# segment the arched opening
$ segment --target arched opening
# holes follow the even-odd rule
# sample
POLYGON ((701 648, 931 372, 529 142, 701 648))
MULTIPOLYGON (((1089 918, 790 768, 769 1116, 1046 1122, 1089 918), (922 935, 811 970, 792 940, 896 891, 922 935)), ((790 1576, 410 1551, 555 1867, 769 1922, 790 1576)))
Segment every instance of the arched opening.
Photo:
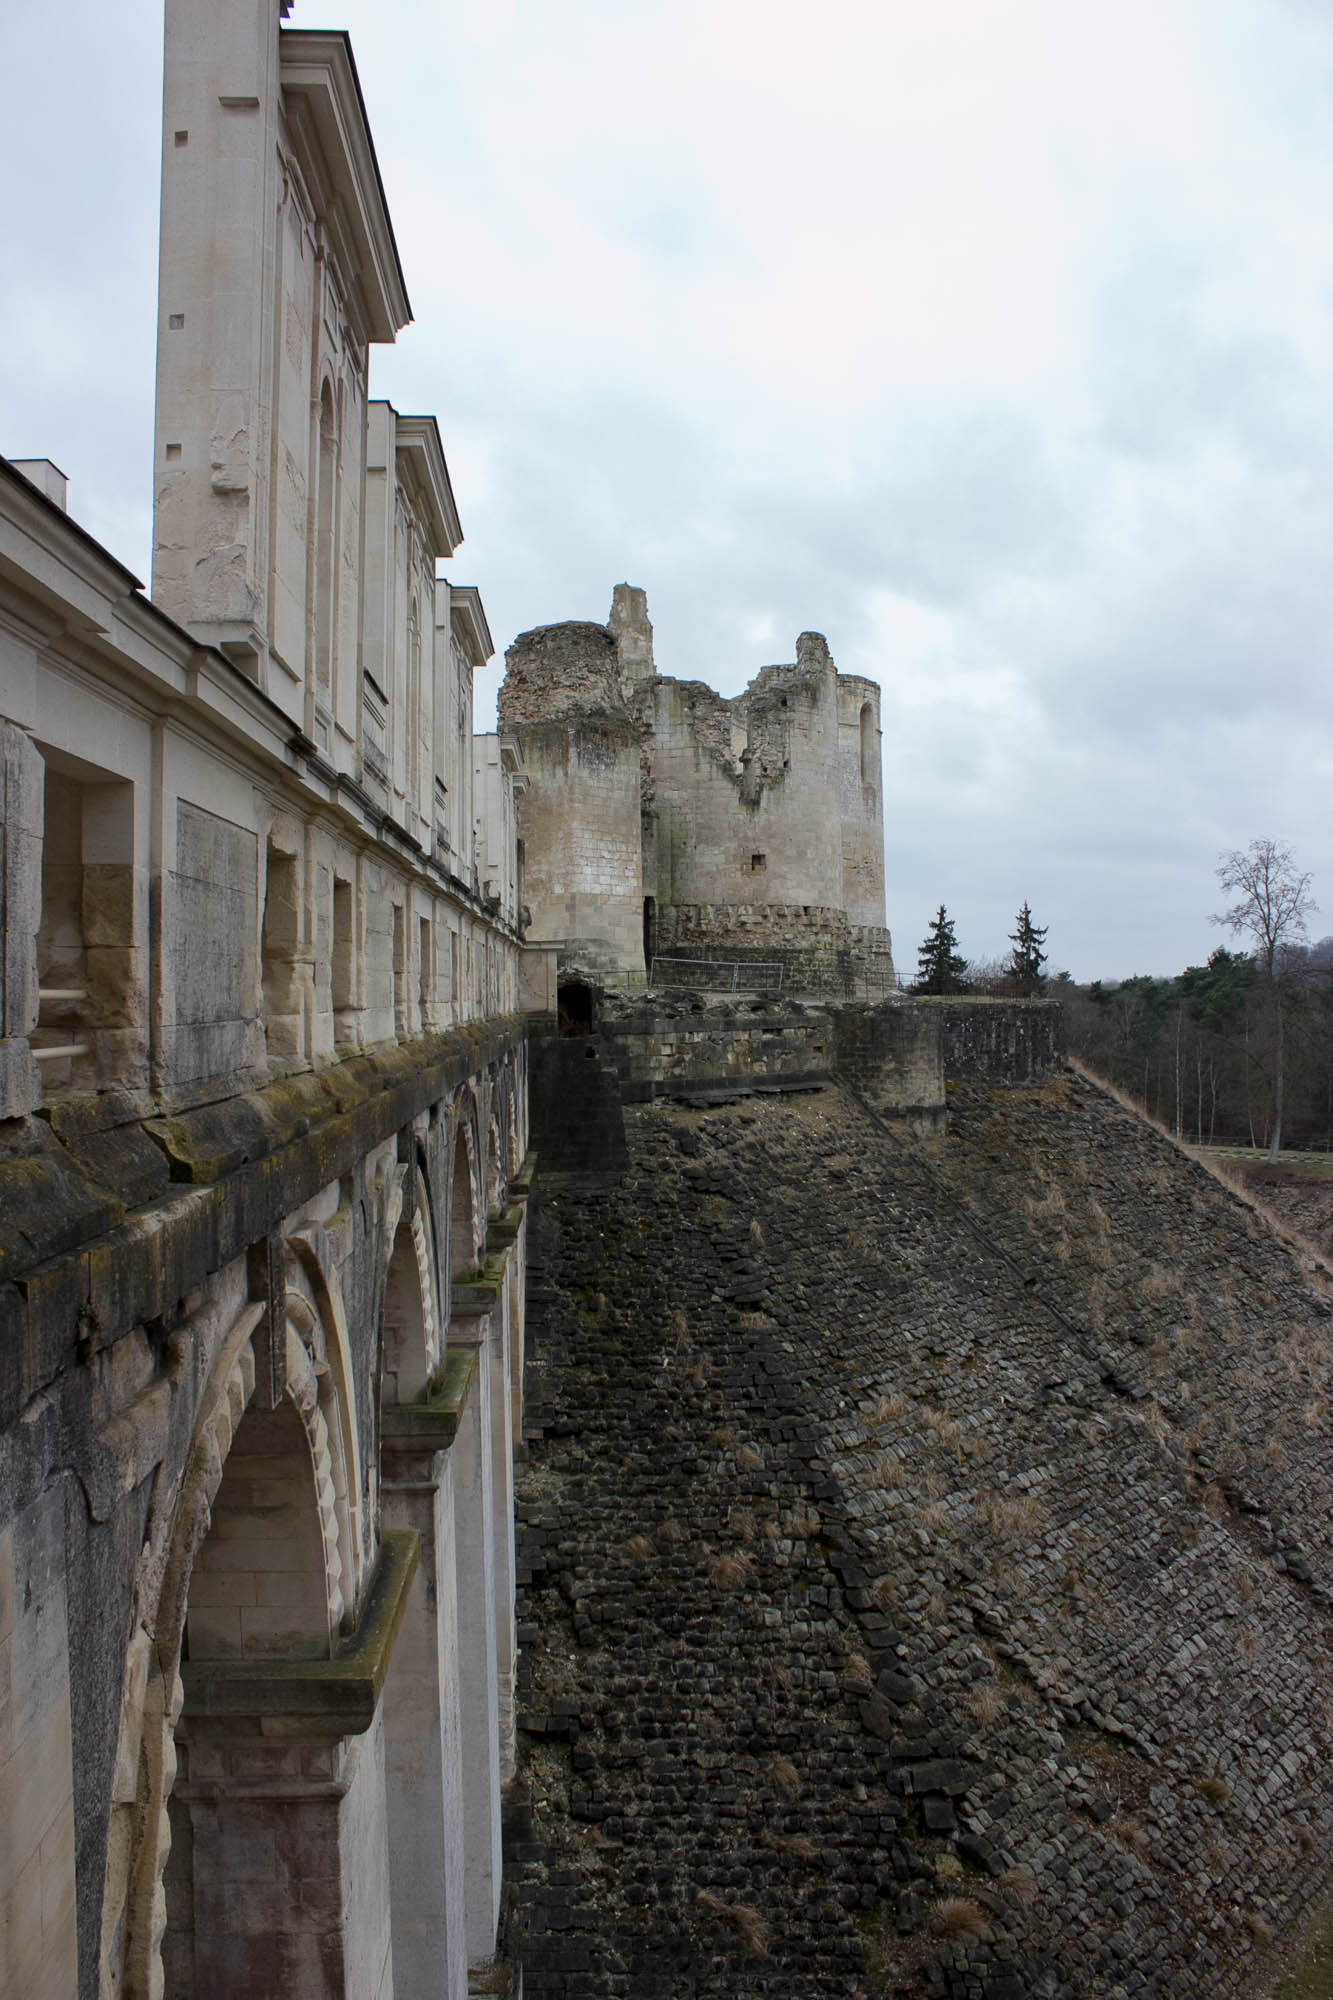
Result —
POLYGON ((326 379, 320 398, 318 453, 315 616, 315 661, 317 685, 326 690, 331 686, 334 618, 335 487, 337 448, 335 411, 331 389, 326 379))
POLYGON ((492 1115, 488 1129, 488 1146, 486 1168, 486 1211, 488 1219, 498 1214, 501 1206, 504 1183, 502 1143, 497 1119, 492 1115))
POLYGON ((327 1657, 337 1627, 330 1608, 330 1585, 338 1589, 337 1525, 321 1517, 308 1431, 290 1400, 271 1410, 248 1409, 235 1436, 212 1507, 210 1529, 198 1553, 191 1578, 182 1659, 188 1661, 284 1656, 327 1657))
MULTIPOLYGON (((255 1842, 274 1842, 273 1877, 298 1874, 305 1830, 281 1785, 247 1790, 244 1726, 237 1736, 224 1716, 182 1705, 191 1671, 332 1656, 343 1606, 340 1503, 316 1367, 289 1323, 286 1334, 288 1390, 275 1408, 254 1402, 256 1308, 247 1313, 225 1342, 205 1393, 183 1480, 167 1520, 150 1519, 124 1675, 104 1891, 99 1986, 104 1994, 194 1993, 207 1996, 259 1989, 244 1967, 272 1963, 279 1946, 309 1955, 320 1951, 320 1926, 289 1900, 290 1940, 254 1929, 247 1894, 255 1842)), ((281 1773, 290 1791, 302 1792, 299 1745, 281 1773)))
POLYGON ((863 785, 872 786, 876 783, 877 747, 877 734, 872 703, 865 701, 860 709, 860 777, 863 785))
POLYGON ((643 911, 643 943, 645 967, 650 977, 655 953, 656 927, 656 912, 655 899, 649 896, 644 898, 643 911))
POLYGON ((477 1228, 471 1154, 466 1127, 459 1130, 455 1143, 450 1208, 450 1275, 455 1278, 475 1267, 477 1259, 477 1228))
POLYGON ((427 1391, 436 1360, 435 1319, 429 1289, 429 1251, 424 1220, 418 1205, 410 1220, 401 1220, 397 1228, 387 1270, 381 1318, 382 1398, 386 1404, 419 1400, 427 1391))
POLYGON ((569 981, 558 986, 557 1003, 557 1029, 561 1036, 585 1036, 593 1032, 595 1021, 594 997, 591 988, 583 981, 569 981))

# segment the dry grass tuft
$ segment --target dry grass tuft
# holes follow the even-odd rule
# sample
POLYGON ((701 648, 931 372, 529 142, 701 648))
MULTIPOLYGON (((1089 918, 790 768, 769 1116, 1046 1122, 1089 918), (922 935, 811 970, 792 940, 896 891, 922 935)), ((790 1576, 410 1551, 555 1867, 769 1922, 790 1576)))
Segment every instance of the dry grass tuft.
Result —
POLYGON ((1227 1803, 1231 1795, 1231 1789, 1227 1781, 1214 1773, 1192 1779, 1193 1788, 1199 1796, 1211 1803, 1219 1805, 1227 1803))
POLYGON ((1154 1262, 1140 1284, 1140 1296, 1148 1303, 1163 1301, 1179 1288, 1179 1275, 1165 1270, 1154 1262))
POLYGON ((728 1516, 728 1526, 744 1543, 752 1543, 757 1537, 757 1518, 752 1508, 744 1506, 737 1506, 730 1509, 728 1516))
POLYGON ((865 1484, 869 1490, 894 1490, 901 1484, 903 1473, 901 1462, 892 1452, 882 1452, 866 1475, 865 1484))
POLYGON ((1032 1493, 1009 1495, 994 1495, 984 1501, 980 1509, 982 1521, 996 1540, 1008 1543, 1029 1541, 1040 1528, 1044 1513, 1040 1500, 1032 1493))
POLYGON ((1024 1907, 1030 1907, 1036 1899, 1038 1887, 1035 1872, 1024 1866, 1017 1866, 1004 1871, 998 1878, 998 1887, 1024 1907))
POLYGON ((1148 1834, 1138 1822, 1127 1816, 1121 1815, 1106 1822, 1104 1832, 1124 1849, 1134 1854, 1140 1859, 1146 1859, 1151 1850, 1151 1844, 1148 1834))
POLYGON ((959 1896, 949 1896, 935 1900, 930 1913, 930 1926, 938 1935, 956 1938, 981 1938, 988 1930, 987 1917, 980 1905, 973 1899, 959 1896))
POLYGON ((1007 1704, 999 1689, 989 1683, 983 1683, 970 1690, 966 1700, 966 1705, 975 1719, 983 1726, 993 1726, 1006 1712, 1007 1704))
POLYGON ((776 1324, 762 1311, 747 1310, 738 1313, 737 1324, 741 1330, 749 1332, 766 1331, 776 1324))
POLYGON ((813 1841, 804 1835, 783 1836, 765 1830, 760 1837, 761 1845, 776 1853, 790 1855, 795 1858, 814 1862, 819 1856, 819 1849, 813 1841))
POLYGON ((762 1957, 768 1954, 769 1927, 761 1914, 751 1906, 729 1903, 704 1891, 700 1891, 697 1898, 699 1905, 717 1916, 735 1931, 747 1950, 753 1955, 762 1957))
POLYGON ((624 1553, 636 1561, 646 1561, 655 1554, 653 1542, 645 1535, 637 1534, 623 1544, 624 1553))
POLYGON ((1275 1934, 1273 1925, 1258 1911, 1250 1911, 1245 1914, 1243 1921, 1254 1942, 1259 1945, 1266 1945, 1272 1942, 1275 1934))
POLYGON ((866 1656, 858 1651, 853 1651, 849 1656, 843 1671, 843 1679, 845 1684, 852 1687, 869 1689, 873 1688, 874 1682, 871 1669, 866 1656))
POLYGON ((871 1593, 877 1606, 882 1609, 886 1609, 896 1601, 898 1594, 898 1586, 894 1578, 886 1574, 876 1581, 871 1593))
POLYGON ((739 1588, 750 1579, 754 1568, 754 1560, 747 1552, 722 1553, 714 1561, 710 1570, 710 1578, 715 1587, 731 1589, 739 1588))
POLYGON ((797 1797, 802 1789, 802 1780, 799 1772, 790 1758, 778 1757, 772 1761, 769 1775, 775 1788, 786 1796, 792 1798, 797 1797))
POLYGON ((678 1308, 671 1313, 668 1323, 668 1330, 677 1349, 687 1349, 692 1345, 692 1341, 688 1317, 682 1309, 678 1308))
POLYGON ((698 1390, 706 1386, 712 1371, 712 1365, 707 1356, 702 1356, 685 1372, 684 1379, 698 1390))
POLYGON ((743 1445, 735 1455, 736 1463, 741 1466, 752 1469, 763 1464, 762 1454, 751 1445, 743 1445))
POLYGON ((748 1233, 749 1241, 752 1246, 762 1248, 766 1241, 764 1230, 760 1221, 756 1218, 750 1221, 748 1233))
POLYGON ((943 1448, 953 1450, 960 1457, 964 1432, 962 1424, 942 1410, 927 1407, 921 1411, 921 1421, 924 1427, 933 1432, 936 1442, 943 1448))
POLYGON ((667 1518, 657 1530, 658 1540, 668 1543, 677 1543, 685 1539, 686 1532, 679 1522, 672 1518, 667 1518))

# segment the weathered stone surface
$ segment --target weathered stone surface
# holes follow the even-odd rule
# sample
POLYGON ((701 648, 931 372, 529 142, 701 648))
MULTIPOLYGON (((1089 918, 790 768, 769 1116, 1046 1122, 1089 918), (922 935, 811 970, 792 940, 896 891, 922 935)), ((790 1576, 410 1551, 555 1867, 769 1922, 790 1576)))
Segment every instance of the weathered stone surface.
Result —
POLYGON ((1081 1081, 1056 1074, 1023 1087, 950 1086, 950 1135, 926 1147, 881 1125, 839 1092, 691 1111, 659 1103, 626 1109, 630 1174, 598 1197, 542 1196, 530 1299, 530 1460, 518 1502, 524 1633, 522 1825, 511 1850, 526 1941, 525 1989, 534 1995, 975 1995, 1250 1995, 1262 1976, 1256 1937, 1292 1921, 1323 1888, 1322 1847, 1333 1827, 1325 1637, 1333 1572, 1327 1444, 1330 1311, 1287 1250, 1236 1199, 1153 1131, 1081 1081), (976 1904, 977 1928, 945 1936, 935 1906, 952 1894, 976 1904))

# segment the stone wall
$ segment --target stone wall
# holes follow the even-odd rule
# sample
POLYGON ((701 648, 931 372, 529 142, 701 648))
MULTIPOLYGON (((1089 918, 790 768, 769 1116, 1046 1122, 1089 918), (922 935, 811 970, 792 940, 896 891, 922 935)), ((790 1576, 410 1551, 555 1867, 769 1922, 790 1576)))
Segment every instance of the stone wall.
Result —
POLYGON ((643 897, 638 735, 625 716, 608 712, 516 727, 529 777, 529 788, 517 802, 517 827, 524 846, 524 900, 532 915, 528 935, 533 944, 559 940, 566 953, 604 971, 643 976, 643 897))
POLYGON ((519 1481, 524 1750, 509 1828, 524 1940, 524 1989, 535 2000, 640 1993, 806 2000, 864 1991, 916 2000, 1089 2000, 1092 1995, 1231 2000, 1270 1990, 1269 1944, 1325 1900, 1333 1762, 1325 1636, 1333 1579, 1328 1405, 1330 1308, 1294 1259, 1238 1201, 1153 1131, 1074 1077, 955 1088, 949 1140, 922 1147, 834 1092, 695 1112, 661 1103, 626 1109, 631 1169, 619 1190, 541 1195, 533 1252, 529 1462, 519 1481))
POLYGON ((888 1005, 841 1006, 832 1013, 835 1065, 838 1078, 856 1090, 876 1111, 894 1119, 904 1119, 922 1132, 941 1132, 945 1126, 945 1078, 939 1022, 931 1012, 907 1001, 888 1005))
POLYGON ((951 1080, 987 1079, 1020 1083, 1041 1079, 1063 1068, 1065 1057, 1064 1014, 1058 999, 1026 1001, 956 1000, 922 1002, 939 1017, 945 1076, 951 1080))
MULTIPOLYGON (((654 949, 658 957, 777 964, 783 967, 783 989, 797 994, 877 1000, 897 991, 890 937, 885 929, 850 924, 838 908, 755 902, 748 905, 679 905, 658 911, 654 949)), ((659 968, 658 980, 689 983, 689 971, 666 964, 659 968)))
POLYGON ((774 900, 797 905, 840 907, 843 893, 841 836, 837 810, 838 732, 836 674, 822 638, 791 668, 764 668, 746 692, 726 704, 733 746, 730 759, 698 725, 699 700, 673 680, 654 682, 650 753, 656 829, 656 894, 660 910, 674 905, 733 904, 774 900))
POLYGON ((608 1058, 620 1075, 624 1102, 643 1102, 659 1095, 733 1095, 755 1089, 795 1088, 823 1081, 829 1072, 833 1046, 833 1020, 830 1012, 778 999, 744 998, 732 1001, 697 993, 658 990, 641 1000, 605 1010, 599 1034, 608 1058))

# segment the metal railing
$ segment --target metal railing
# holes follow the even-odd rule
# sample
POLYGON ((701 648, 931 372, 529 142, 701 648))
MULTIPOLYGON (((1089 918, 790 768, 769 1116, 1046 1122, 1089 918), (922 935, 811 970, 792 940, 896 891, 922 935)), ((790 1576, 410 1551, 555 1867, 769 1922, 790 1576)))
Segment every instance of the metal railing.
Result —
POLYGON ((649 984, 668 983, 734 992, 749 990, 776 993, 781 991, 785 970, 782 962, 721 961, 654 955, 649 965, 649 984))

